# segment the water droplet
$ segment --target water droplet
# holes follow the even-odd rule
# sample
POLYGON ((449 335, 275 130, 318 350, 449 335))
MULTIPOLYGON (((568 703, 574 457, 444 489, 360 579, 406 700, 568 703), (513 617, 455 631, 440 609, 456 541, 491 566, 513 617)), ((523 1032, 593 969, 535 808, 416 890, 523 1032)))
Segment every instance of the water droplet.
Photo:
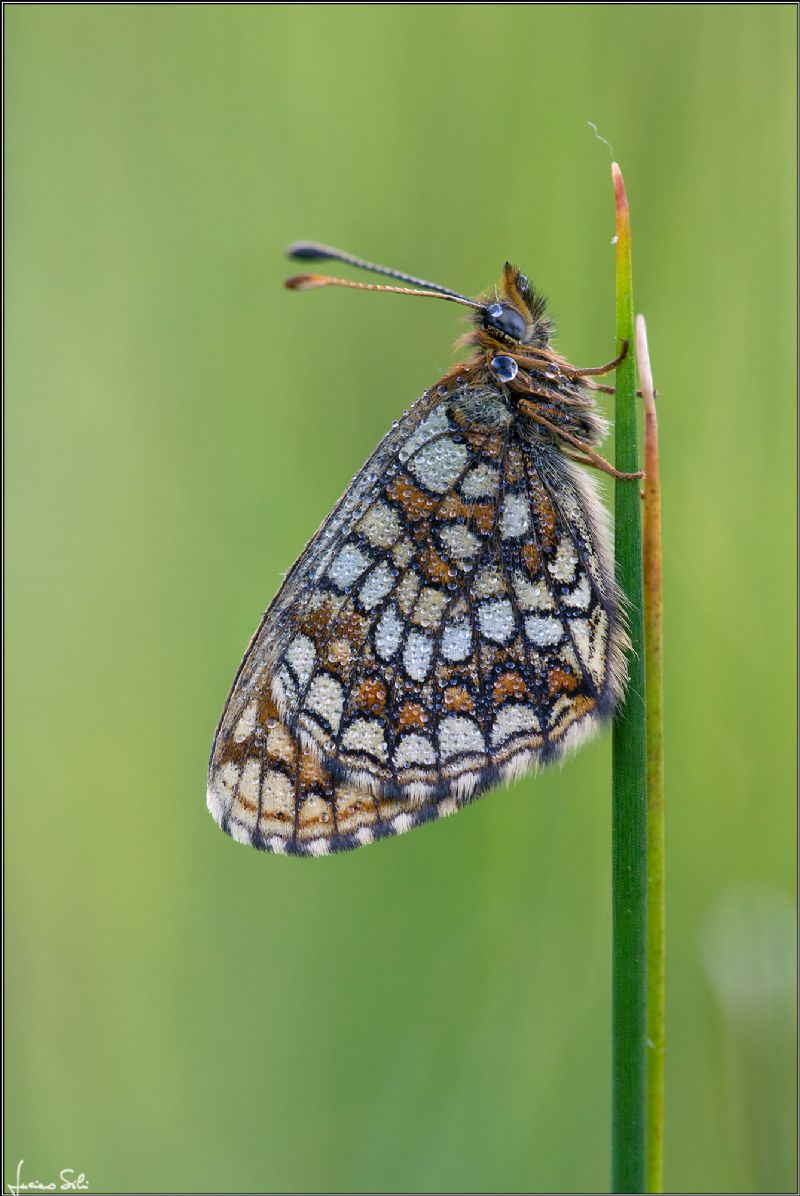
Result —
POLYGON ((502 354, 493 358, 490 364, 492 371, 499 380, 505 382, 510 382, 517 376, 518 370, 518 365, 512 357, 502 354))

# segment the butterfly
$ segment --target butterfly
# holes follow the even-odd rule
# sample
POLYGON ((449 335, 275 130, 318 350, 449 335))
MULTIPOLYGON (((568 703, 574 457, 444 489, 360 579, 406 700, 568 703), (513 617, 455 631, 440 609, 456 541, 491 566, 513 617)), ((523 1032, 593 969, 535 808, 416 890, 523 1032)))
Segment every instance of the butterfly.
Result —
POLYGON ((625 690, 628 642, 620 594, 615 583, 607 517, 585 465, 625 478, 595 451, 608 429, 595 407, 594 390, 612 390, 592 380, 616 367, 627 349, 606 366, 577 370, 551 348, 553 328, 544 299, 518 269, 506 263, 497 286, 478 299, 321 245, 302 242, 286 251, 295 259, 338 260, 409 285, 397 286, 306 273, 286 280, 293 291, 333 285, 445 299, 470 308, 473 328, 461 341, 472 353, 426 391, 385 436, 289 572, 250 642, 221 716, 210 757, 207 804, 216 822, 234 839, 273 853, 315 856, 362 846, 451 813, 491 788, 563 756, 611 717, 625 690))

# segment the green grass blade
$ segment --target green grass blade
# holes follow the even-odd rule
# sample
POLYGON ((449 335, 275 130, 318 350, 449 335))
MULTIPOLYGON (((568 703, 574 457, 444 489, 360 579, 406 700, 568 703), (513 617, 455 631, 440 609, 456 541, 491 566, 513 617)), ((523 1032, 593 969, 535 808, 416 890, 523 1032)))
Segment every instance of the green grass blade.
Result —
MULTIPOLYGON (((627 600, 631 646, 627 695, 616 717, 613 730, 612 821, 612 1183, 614 1193, 643 1192, 645 1187, 646 1003, 646 751, 641 522, 639 483, 620 479, 615 483, 615 553, 617 578, 627 600)), ((616 209, 616 318, 618 349, 626 341, 630 349, 616 371, 616 468, 630 473, 638 469, 637 426, 630 220, 623 179, 617 163, 612 164, 616 209)))

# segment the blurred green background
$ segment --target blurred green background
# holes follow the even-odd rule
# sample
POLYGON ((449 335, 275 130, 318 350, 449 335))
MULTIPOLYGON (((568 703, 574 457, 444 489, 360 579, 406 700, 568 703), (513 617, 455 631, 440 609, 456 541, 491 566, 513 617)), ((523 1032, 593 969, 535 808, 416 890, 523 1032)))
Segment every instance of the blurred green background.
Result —
POLYGON ((613 212, 608 153, 586 124, 593 120, 623 166, 633 212, 636 307, 646 312, 660 401, 665 531, 669 976, 666 1177, 668 1191, 779 1191, 794 1188, 794 882, 795 10, 793 6, 26 6, 6 6, 7 370, 7 1131, 3 1178, 52 1180, 65 1166, 84 1171, 93 1191, 594 1191, 609 1182, 610 737, 597 740, 559 769, 493 794, 454 819, 340 858, 306 862, 260 855, 221 836, 204 809, 205 769, 212 732, 242 650, 283 574, 391 421, 448 366, 462 317, 453 307, 341 292, 295 295, 283 290, 285 243, 315 237, 472 293, 494 282, 508 256, 549 295, 560 329, 558 348, 579 365, 613 356, 613 212))

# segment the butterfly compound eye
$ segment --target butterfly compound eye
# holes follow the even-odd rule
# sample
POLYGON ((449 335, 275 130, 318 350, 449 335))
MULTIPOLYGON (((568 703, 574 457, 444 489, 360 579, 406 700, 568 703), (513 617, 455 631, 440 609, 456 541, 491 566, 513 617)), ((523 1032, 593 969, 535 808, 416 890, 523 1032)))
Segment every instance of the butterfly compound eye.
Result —
POLYGON ((516 341, 523 341, 527 332, 527 324, 521 315, 513 308, 507 304, 495 303, 486 308, 483 318, 484 327, 490 330, 498 331, 506 337, 516 341))

